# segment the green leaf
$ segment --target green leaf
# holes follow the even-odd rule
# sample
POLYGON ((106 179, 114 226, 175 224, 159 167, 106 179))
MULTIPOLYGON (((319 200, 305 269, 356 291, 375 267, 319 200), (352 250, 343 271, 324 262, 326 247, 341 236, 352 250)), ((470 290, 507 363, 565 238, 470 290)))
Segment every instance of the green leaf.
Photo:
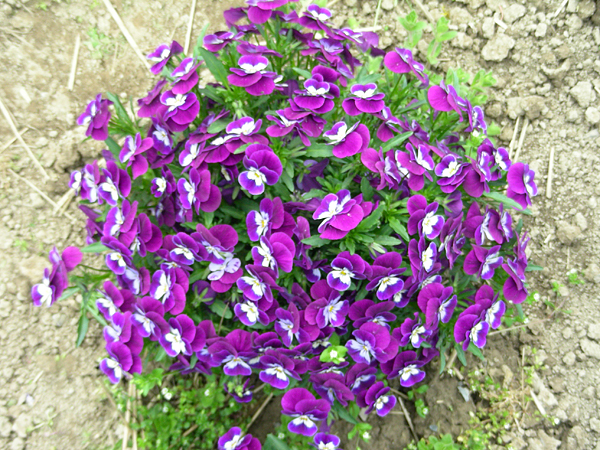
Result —
POLYGON ((268 434, 265 442, 263 446, 262 447, 263 450, 291 450, 289 446, 283 441, 276 437, 272 434, 268 434))
POLYGON ((525 214, 530 215, 532 214, 530 210, 526 209, 523 210, 519 204, 514 200, 509 198, 505 195, 499 192, 493 191, 489 192, 483 192, 483 196, 493 199, 497 201, 505 204, 505 205, 525 214))
POLYGON ((109 100, 113 102, 116 114, 117 114, 118 118, 125 122, 126 124, 133 125, 132 121, 121 102, 118 96, 107 91, 106 95, 109 100))
POLYGON ((64 300, 70 297, 76 293, 81 291, 79 287, 70 287, 66 289, 59 298, 58 301, 64 300))
POLYGON ((235 155, 245 152, 249 145, 250 145, 249 143, 246 143, 238 147, 234 152, 235 155))
POLYGON ((362 177, 361 182, 361 192, 363 195, 364 200, 369 201, 372 199, 374 194, 374 190, 369 181, 368 177, 362 177))
POLYGON ((466 356, 464 350, 463 350, 461 345, 457 343, 456 342, 454 346, 457 353, 457 355, 460 362, 465 366, 467 365, 466 356))
POLYGON ((340 418, 353 425, 357 425, 359 423, 356 418, 351 415, 342 405, 336 402, 334 405, 333 410, 338 414, 340 418))
POLYGON ((224 317, 226 319, 230 319, 234 316, 230 308, 221 300, 216 300, 215 302, 210 305, 209 304, 209 309, 220 317, 224 317))
POLYGON ((323 239, 319 236, 311 236, 311 237, 303 239, 302 242, 303 243, 307 245, 309 245, 313 247, 320 247, 329 243, 330 241, 327 239, 323 239))
POLYGON ((285 171, 281 173, 280 179, 286 186, 290 192, 294 192, 295 188, 294 183, 292 179, 289 174, 285 171))
POLYGON ((312 76, 310 72, 306 70, 299 68, 294 67, 293 70, 295 72, 301 76, 308 80, 308 79, 312 78, 312 76))
POLYGON ((402 244, 402 240, 395 238, 391 236, 374 236, 374 241, 379 244, 382 245, 394 246, 402 244))
POLYGON ((324 144, 313 144, 306 152, 306 156, 313 158, 323 158, 332 157, 333 155, 332 151, 332 147, 324 144))
POLYGON ((242 211, 238 209, 223 203, 219 206, 219 212, 223 212, 226 216, 230 216, 236 219, 244 219, 245 215, 242 211))
POLYGON ((94 243, 89 245, 81 249, 82 253, 101 253, 106 251, 110 249, 108 248, 101 243, 100 242, 96 242, 94 243))
POLYGON ((228 124, 228 122, 223 120, 217 120, 210 125, 207 130, 208 133, 215 134, 225 129, 228 124))
POLYGON ((485 356, 484 358, 483 354, 480 349, 471 342, 469 345, 468 350, 469 351, 483 361, 485 361, 485 356))
POLYGON ((525 270, 526 272, 535 271, 540 271, 544 269, 542 266, 540 266, 533 264, 528 264, 528 265, 525 270))
POLYGON ((82 311, 82 313, 79 320, 77 334, 76 347, 79 347, 81 345, 85 338, 89 327, 89 319, 86 313, 82 311))
POLYGON ((199 49, 199 53, 205 62, 208 69, 212 73, 216 80, 224 85, 228 85, 227 78, 228 73, 222 62, 218 59, 217 59, 213 53, 203 48, 199 49))
POLYGON ((395 137, 385 143, 382 147, 382 148, 384 152, 392 148, 397 146, 409 138, 413 133, 412 131, 409 131, 395 137))
POLYGON ((388 223, 393 230, 400 235, 405 242, 409 242, 410 240, 406 227, 397 219, 395 218, 391 218, 388 223))
POLYGON ((115 142, 113 138, 109 137, 105 140, 105 142, 109 150, 113 155, 116 159, 117 161, 121 160, 119 158, 120 150, 121 152, 121 147, 115 142))
POLYGON ((379 207, 360 223, 360 228, 363 230, 370 230, 378 223, 383 211, 385 205, 380 203, 379 207))
POLYGON ((197 39, 196 43, 193 50, 193 56, 197 58, 200 53, 201 48, 202 50, 204 36, 205 36, 208 29, 208 25, 211 23, 207 22, 202 29, 200 34, 197 39))

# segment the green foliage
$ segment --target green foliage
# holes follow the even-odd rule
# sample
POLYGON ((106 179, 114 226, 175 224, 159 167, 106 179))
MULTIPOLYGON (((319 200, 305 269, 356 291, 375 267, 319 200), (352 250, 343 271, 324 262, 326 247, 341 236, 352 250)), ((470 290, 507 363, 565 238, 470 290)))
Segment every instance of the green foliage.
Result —
POLYGON ((84 45, 89 49, 91 58, 96 59, 102 59, 106 55, 113 53, 115 44, 111 38, 103 33, 98 31, 98 28, 92 27, 87 32, 89 40, 83 42, 84 45))
POLYGON ((571 285, 578 285, 585 284, 585 281, 580 278, 579 279, 579 274, 577 270, 573 269, 567 273, 568 280, 571 285))
POLYGON ((408 36, 404 43, 407 48, 411 49, 415 48, 418 43, 421 39, 423 34, 424 29, 427 27, 427 22, 423 21, 419 21, 416 13, 413 9, 405 18, 400 18, 398 19, 400 23, 408 33, 408 36))
POLYGON ((433 39, 428 46, 427 55, 427 59, 429 63, 434 65, 439 62, 437 58, 441 52, 443 42, 453 39, 458 32, 449 30, 449 23, 448 19, 442 16, 438 21, 436 25, 433 29, 433 39))
MULTIPOLYGON (((168 376, 163 369, 155 369, 150 372, 135 376, 133 380, 142 398, 137 407, 138 416, 131 426, 138 431, 138 448, 152 450, 168 450, 174 448, 192 448, 196 450, 211 450, 215 448, 217 439, 233 426, 246 427, 249 420, 247 405, 235 402, 232 397, 224 392, 217 376, 201 378, 197 376, 175 377, 168 376)), ((125 411, 128 396, 121 390, 115 393, 121 410, 125 411)), ((120 442, 114 447, 120 449, 122 444, 120 442)))

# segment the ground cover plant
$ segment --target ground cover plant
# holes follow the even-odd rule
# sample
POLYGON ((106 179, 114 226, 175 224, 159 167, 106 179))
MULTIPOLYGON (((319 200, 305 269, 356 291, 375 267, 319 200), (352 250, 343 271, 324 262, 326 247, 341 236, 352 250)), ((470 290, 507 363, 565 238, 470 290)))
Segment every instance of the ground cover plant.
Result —
MULTIPOLYGON (((526 164, 510 161, 507 149, 495 146, 482 111, 480 91, 465 89, 460 71, 443 78, 425 70, 408 49, 379 50, 376 33, 333 28, 329 10, 313 3, 304 11, 295 2, 249 0, 247 8, 235 8, 224 13, 229 30, 202 37, 190 56, 175 42, 160 46, 148 56, 159 79, 155 87, 129 111, 116 96, 98 94, 78 120, 90 138, 107 143, 102 158, 72 174, 70 185, 81 198, 80 208, 87 217, 88 247, 50 251, 51 266, 32 293, 34 304, 44 307, 78 292, 83 298, 78 343, 85 338, 90 316, 104 324, 107 354, 99 367, 114 384, 157 365, 184 377, 201 375, 239 403, 249 403, 261 391, 278 396, 288 432, 320 449, 337 449, 341 440, 329 431, 333 420, 355 421, 354 435, 368 430, 357 419, 360 411, 386 416, 396 405, 391 386, 411 387, 424 379, 427 364, 440 357, 442 369, 448 351, 480 353, 490 329, 498 327, 508 306, 518 313, 526 296, 527 238, 520 221, 513 223, 511 208, 524 212, 537 192, 533 173, 526 164), (82 253, 103 253, 107 269, 81 265, 82 253), (205 68, 212 74, 209 80, 199 78, 205 68)), ((260 441, 234 426, 216 440, 219 449, 260 449, 260 441)), ((264 446, 287 445, 273 434, 264 446)))

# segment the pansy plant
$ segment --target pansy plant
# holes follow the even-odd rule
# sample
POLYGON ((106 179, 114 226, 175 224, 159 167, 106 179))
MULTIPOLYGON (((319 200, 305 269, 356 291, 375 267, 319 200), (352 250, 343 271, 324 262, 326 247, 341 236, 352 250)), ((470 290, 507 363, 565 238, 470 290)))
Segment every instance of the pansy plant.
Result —
MULTIPOLYGON (((81 332, 92 315, 104 324, 107 356, 99 367, 114 384, 142 371, 144 360, 177 373, 224 376, 227 394, 240 403, 263 397, 253 383, 264 382, 279 400, 290 432, 301 435, 318 450, 338 449, 341 441, 328 430, 339 406, 386 416, 396 405, 390 388, 409 388, 425 379, 429 361, 453 348, 459 354, 484 348, 489 331, 502 325, 502 316, 527 298, 527 237, 515 212, 526 213, 538 191, 533 170, 526 164, 510 160, 508 152, 495 141, 481 105, 471 102, 468 87, 429 71, 407 48, 380 49, 376 33, 335 28, 330 9, 288 0, 247 0, 247 5, 224 13, 229 29, 205 36, 190 55, 177 42, 159 45, 149 56, 152 73, 160 78, 139 101, 134 118, 113 94, 95 96, 78 119, 88 138, 105 142, 104 158, 72 173, 70 183, 86 216, 87 252, 102 253, 106 268, 99 271, 80 265, 82 253, 74 247, 50 251, 50 264, 31 292, 35 306, 47 306, 78 291, 83 297, 81 332)), ((234 427, 214 445, 221 450, 260 450, 259 440, 234 427)))

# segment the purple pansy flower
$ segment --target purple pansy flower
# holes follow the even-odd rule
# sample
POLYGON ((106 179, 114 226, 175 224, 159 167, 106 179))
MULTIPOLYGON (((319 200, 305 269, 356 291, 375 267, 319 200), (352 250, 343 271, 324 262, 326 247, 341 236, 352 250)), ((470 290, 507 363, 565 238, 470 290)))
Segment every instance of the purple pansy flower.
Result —
POLYGON ((405 346, 410 343, 414 348, 420 348, 422 343, 428 339, 432 332, 433 331, 427 329, 421 320, 418 313, 414 312, 414 318, 407 317, 399 328, 393 330, 392 334, 399 342, 399 346, 405 346))
POLYGON ((106 266, 116 275, 124 275, 126 268, 133 265, 132 254, 129 248, 121 243, 119 240, 111 236, 105 236, 101 238, 101 243, 106 247, 111 250, 106 254, 105 259, 106 266))
POLYGON ((204 47, 208 50, 214 53, 219 51, 232 42, 236 41, 242 37, 243 37, 243 33, 239 32, 240 33, 235 34, 229 31, 220 31, 213 34, 211 34, 204 36, 203 41, 204 47))
POLYGON ((521 163, 520 162, 512 165, 508 170, 507 179, 508 185, 507 196, 517 202, 524 209, 531 205, 531 198, 537 195, 538 191, 537 187, 534 181, 535 173, 527 164, 521 163))
POLYGON ((164 317, 164 307, 159 301, 151 297, 143 297, 137 301, 132 312, 131 318, 131 322, 141 336, 149 338, 152 341, 157 341, 165 333, 169 332, 170 328, 164 317))
POLYGON ((464 265, 464 270, 467 275, 478 275, 482 280, 487 280, 493 277, 495 269, 501 266, 503 261, 503 257, 499 256, 500 246, 495 246, 488 249, 473 244, 473 249, 469 252, 465 258, 464 265))
POLYGON ((331 18, 332 14, 329 10, 325 8, 320 8, 317 4, 312 4, 308 6, 308 7, 306 12, 299 18, 298 23, 303 26, 312 30, 319 31, 328 31, 328 26, 327 21, 331 18))
POLYGON ((424 196, 420 195, 414 195, 408 200, 407 207, 410 216, 407 225, 408 233, 412 235, 418 233, 423 235, 430 240, 434 239, 439 235, 444 224, 444 217, 440 215, 436 215, 439 206, 436 201, 428 205, 424 196))
POLYGON ((338 291, 345 291, 350 288, 353 279, 361 280, 365 278, 365 272, 367 265, 365 261, 357 254, 352 255, 347 251, 343 251, 331 262, 331 269, 327 276, 327 282, 329 286, 338 291))
POLYGON ((348 313, 349 305, 348 300, 342 300, 339 292, 329 287, 325 280, 320 280, 311 287, 311 297, 315 299, 306 309, 305 317, 308 323, 315 324, 321 329, 327 326, 338 327, 342 326, 348 313))
POLYGON ((74 189, 75 193, 81 195, 81 198, 87 200, 91 203, 96 203, 99 197, 98 193, 99 185, 101 178, 97 160, 90 164, 86 164, 80 173, 80 171, 73 171, 70 178, 69 187, 74 189))
POLYGON ((219 438, 218 443, 218 450, 261 450, 261 445, 258 439, 249 434, 244 435, 242 431, 239 427, 232 427, 228 432, 219 438))
POLYGON ((501 320, 506 310, 506 305, 503 301, 499 299, 499 293, 495 293, 492 287, 487 285, 482 285, 475 294, 475 303, 483 306, 485 315, 484 319, 492 329, 497 329, 501 324, 501 320))
POLYGON ((153 146, 153 142, 152 138, 146 138, 142 139, 140 133, 137 133, 135 137, 127 136, 125 139, 123 147, 119 155, 119 159, 121 163, 126 163, 127 167, 131 166, 134 179, 146 173, 148 169, 148 162, 143 153, 147 152, 153 146))
POLYGON ((295 253, 295 245, 292 239, 287 234, 280 232, 272 234, 269 238, 265 237, 261 238, 258 246, 253 247, 251 251, 255 264, 261 265, 272 269, 277 273, 280 268, 285 272, 291 272, 293 265, 293 260, 295 253))
POLYGON ((300 381, 301 377, 296 373, 294 361, 280 352, 275 350, 267 350, 264 355, 260 357, 260 365, 262 370, 259 374, 259 379, 277 389, 286 389, 290 383, 290 378, 300 381))
POLYGON ((245 298, 252 301, 258 301, 264 297, 271 303, 273 302, 273 296, 272 289, 278 287, 275 281, 276 279, 276 274, 272 269, 256 265, 248 265, 245 267, 249 274, 250 275, 241 277, 236 283, 238 288, 241 290, 245 298))
POLYGON ((99 291, 101 296, 95 301, 99 311, 108 322, 112 317, 116 312, 122 312, 131 308, 135 302, 135 298, 131 292, 125 289, 121 290, 116 287, 110 280, 106 280, 103 285, 104 291, 99 291))
POLYGON ((35 285, 32 288, 31 294, 34 306, 40 306, 45 305, 49 307, 61 296, 63 292, 68 286, 68 272, 72 271, 81 261, 83 256, 78 247, 66 247, 60 256, 56 248, 49 252, 49 258, 52 265, 50 269, 45 268, 42 282, 35 285))
POLYGON ((341 442, 340 438, 336 435, 324 433, 318 433, 314 436, 312 445, 319 450, 341 450, 339 446, 341 442))
POLYGON ((448 323, 452 317, 455 308, 457 304, 457 296, 453 295, 453 287, 445 287, 440 283, 430 283, 421 289, 418 296, 418 306, 425 315, 426 319, 426 327, 431 330, 437 329, 439 322, 448 323))
POLYGON ((138 117, 149 118, 154 116, 164 107, 160 101, 160 97, 162 89, 168 82, 166 79, 161 79, 148 93, 146 97, 137 100, 140 107, 137 113, 138 117))
POLYGON ((172 92, 175 94, 185 94, 191 90, 198 82, 199 78, 197 70, 200 64, 195 61, 194 58, 190 57, 183 59, 179 66, 173 71, 171 75, 174 79, 174 83, 172 87, 172 92))
POLYGON ((376 83, 371 83, 363 85, 356 84, 351 87, 351 94, 354 96, 343 100, 342 106, 347 115, 354 116, 362 114, 360 113, 375 114, 381 112, 385 105, 383 98, 385 97, 385 93, 376 93, 377 87, 376 83))
POLYGON ((359 330, 355 330, 352 334, 355 338, 350 340, 345 344, 349 354, 355 362, 360 363, 370 364, 375 360, 383 363, 395 357, 397 353, 399 344, 397 340, 391 336, 387 328, 372 322, 369 322, 362 325, 359 330))
POLYGON ((194 92, 176 94, 173 90, 165 91, 161 96, 160 101, 166 108, 163 118, 168 128, 174 132, 182 132, 197 118, 200 108, 200 104, 197 97, 194 92))
POLYGON ((458 113, 460 117, 460 121, 462 121, 462 108, 467 104, 465 99, 459 97, 453 85, 446 85, 443 80, 439 86, 435 85, 430 87, 427 94, 428 100, 434 110, 439 111, 444 111, 442 112, 454 111, 458 113))
POLYGON ((521 303, 528 297, 528 291, 525 285, 526 279, 524 273, 515 259, 508 258, 506 264, 502 264, 502 267, 509 276, 503 286, 503 293, 506 299, 511 301, 514 303, 521 303))
POLYGON ((203 170, 199 171, 195 169, 191 169, 189 173, 189 180, 183 178, 178 181, 177 187, 179 194, 179 198, 184 209, 190 210, 194 209, 198 214, 200 210, 206 212, 212 212, 218 209, 221 202, 221 192, 219 188, 211 183, 211 174, 209 170, 203 170))
POLYGON ((418 360, 416 352, 412 351, 405 351, 398 354, 395 359, 389 361, 381 367, 383 371, 387 376, 389 380, 398 377, 400 378, 400 385, 408 388, 421 381, 425 378, 426 373, 420 369, 423 366, 424 362, 418 360))
POLYGON ((368 299, 363 299, 353 303, 350 308, 349 313, 349 318, 354 321, 352 325, 356 328, 360 328, 364 323, 371 322, 384 326, 389 330, 390 326, 387 322, 392 322, 397 318, 394 314, 390 312, 394 307, 394 302, 389 301, 378 303, 368 299))
POLYGON ((102 141, 108 139, 108 125, 111 115, 108 107, 113 103, 106 99, 102 99, 102 94, 98 94, 95 99, 90 102, 87 106, 85 112, 78 117, 77 124, 83 126, 87 126, 86 136, 91 137, 96 140, 102 141))
POLYGON ((135 236, 136 232, 134 227, 138 204, 136 200, 132 205, 128 200, 124 200, 121 207, 116 206, 110 209, 107 214, 103 229, 104 236, 118 236, 119 241, 128 247, 131 244, 135 236))
POLYGON ((338 86, 325 80, 324 76, 313 69, 313 73, 312 77, 304 82, 304 90, 299 90, 295 91, 296 96, 291 100, 292 106, 296 106, 302 110, 307 110, 317 114, 324 114, 332 110, 334 106, 333 98, 339 97, 340 93, 338 86))
POLYGON ((384 417, 395 407, 397 400, 394 395, 388 395, 391 389, 384 385, 383 381, 378 381, 367 390, 360 393, 357 398, 357 404, 361 407, 366 408, 366 414, 370 414, 374 409, 379 417, 384 417))
POLYGON ((363 363, 356 363, 346 372, 346 385, 350 388, 352 393, 357 394, 367 389, 376 382, 377 368, 363 363))
POLYGON ((325 132, 324 136, 328 138, 330 142, 326 145, 333 145, 333 155, 339 158, 343 158, 354 155, 363 151, 368 147, 370 140, 370 134, 368 129, 364 124, 356 123, 350 127, 342 121, 336 123, 331 130, 325 132))
POLYGON ((247 170, 241 173, 238 179, 242 188, 246 190, 253 195, 259 195, 264 193, 265 185, 272 185, 276 184, 283 170, 281 162, 279 158, 270 147, 262 144, 253 144, 247 147, 243 161, 244 166, 247 170))
POLYGON ((343 238, 349 231, 357 227, 364 217, 363 209, 357 204, 356 199, 352 199, 349 191, 344 189, 335 194, 332 193, 325 196, 320 205, 313 214, 313 219, 317 220, 321 220, 318 230, 322 239, 330 239, 334 240, 343 238))
POLYGON ((279 198, 272 199, 265 198, 261 200, 259 211, 254 210, 249 212, 246 219, 246 224, 248 232, 248 235, 251 241, 258 241, 261 236, 269 235, 273 230, 278 229, 282 225, 284 218, 283 204, 279 198))
POLYGON ((277 78, 277 74, 266 70, 269 62, 266 57, 259 55, 243 55, 238 61, 239 68, 233 68, 229 69, 234 73, 227 76, 229 83, 235 86, 244 87, 249 94, 255 96, 268 95, 272 93, 275 88, 275 83, 274 79, 277 78))
POLYGON ((400 276, 406 269, 400 267, 402 263, 402 257, 399 253, 393 252, 389 252, 377 257, 374 261, 372 267, 372 275, 371 280, 365 288, 369 291, 377 288, 377 298, 381 300, 388 300, 403 289, 404 282, 400 276))
POLYGON ((318 373, 313 373, 310 377, 310 381, 316 393, 333 405, 337 399, 343 406, 347 406, 349 401, 354 400, 354 395, 345 383, 344 377, 341 373, 337 373, 337 368, 336 370, 333 365, 329 370, 318 373))
POLYGON ((98 187, 98 193, 99 197, 105 200, 110 206, 115 206, 120 198, 126 198, 129 194, 131 190, 131 180, 126 170, 119 168, 114 161, 107 161, 107 168, 103 170, 103 176, 98 187))
POLYGON ((290 432, 306 436, 312 436, 316 434, 318 428, 317 423, 327 418, 331 407, 329 403, 325 400, 318 400, 307 390, 303 388, 293 388, 284 394, 281 401, 282 409, 282 413, 294 419, 287 425, 290 432))
POLYGON ((469 165, 463 162, 460 157, 454 154, 446 154, 435 167, 435 174, 439 177, 437 182, 443 193, 452 193, 462 184, 468 172, 466 169, 469 165))
POLYGON ((204 346, 206 342, 206 337, 203 328, 195 325, 193 320, 184 314, 170 318, 168 322, 170 329, 160 337, 159 342, 169 356, 174 357, 180 355, 190 356, 194 352, 201 350, 204 346))
POLYGON ((180 314, 184 310, 186 302, 186 294, 189 288, 189 279, 186 272, 180 269, 173 268, 165 270, 158 270, 153 274, 150 289, 150 295, 155 299, 161 302, 166 312, 169 312, 174 315, 180 314))
POLYGON ((415 61, 410 50, 396 47, 393 51, 387 53, 384 58, 384 64, 386 68, 393 72, 402 74, 411 72, 418 78, 421 83, 425 87, 429 85, 429 80, 427 74, 425 74, 423 65, 415 61))
POLYGON ((418 241, 414 239, 409 242, 409 258, 413 274, 417 274, 423 270, 427 273, 430 273, 439 266, 437 259, 438 254, 435 242, 426 243, 425 239, 422 236, 418 241))
POLYGON ((167 64, 169 62, 170 58, 183 52, 183 48, 180 44, 174 41, 170 45, 166 44, 162 44, 157 47, 154 51, 147 56, 147 60, 148 59, 155 63, 149 70, 155 75, 160 74, 162 70, 167 64))
POLYGON ((119 342, 108 343, 107 350, 109 357, 102 360, 99 367, 114 385, 119 382, 126 373, 141 373, 141 360, 138 355, 133 355, 127 346, 119 342))
POLYGON ((240 329, 235 329, 223 339, 218 340, 209 346, 208 351, 211 355, 211 366, 217 366, 224 364, 223 370, 226 375, 231 376, 250 376, 252 373, 252 369, 247 361, 256 354, 251 349, 251 334, 247 331, 240 329))
POLYGON ((485 307, 481 304, 476 303, 465 309, 459 316, 454 328, 454 337, 457 343, 462 345, 463 350, 467 350, 471 342, 478 348, 483 348, 486 343, 486 337, 490 327, 485 318, 485 307))

